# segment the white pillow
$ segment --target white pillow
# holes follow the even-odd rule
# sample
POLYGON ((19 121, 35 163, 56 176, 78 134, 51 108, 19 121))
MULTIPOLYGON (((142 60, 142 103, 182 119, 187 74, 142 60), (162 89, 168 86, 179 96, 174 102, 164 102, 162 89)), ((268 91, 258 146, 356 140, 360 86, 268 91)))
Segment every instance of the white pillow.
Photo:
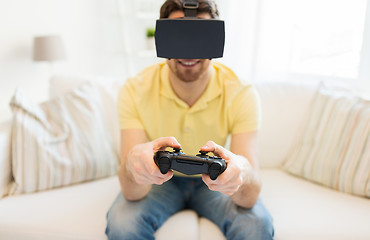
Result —
POLYGON ((120 87, 123 85, 125 79, 120 79, 103 76, 87 75, 75 75, 63 74, 59 74, 51 77, 49 83, 49 93, 50 99, 64 94, 85 83, 90 82, 98 83, 100 85, 105 88, 105 89, 109 94, 112 98, 113 97, 116 101, 120 87))
POLYGON ((49 189, 110 176, 116 173, 119 161, 119 157, 114 145, 114 138, 108 117, 109 108, 116 108, 113 99, 109 105, 104 103, 109 97, 107 92, 96 84, 86 83, 70 92, 39 105, 29 100, 21 91, 17 90, 10 103, 13 111, 12 146, 12 165, 14 184, 10 194, 21 193, 27 193, 49 189))
POLYGON ((307 120, 303 134, 300 140, 295 147, 285 165, 285 169, 289 172, 338 190, 344 192, 361 196, 370 197, 370 101, 361 98, 347 91, 335 89, 330 89, 322 85, 315 98, 308 115, 307 120))
POLYGON ((51 99, 56 97, 61 96, 86 83, 91 82, 98 85, 103 88, 108 94, 104 99, 104 103, 107 107, 108 120, 110 121, 109 126, 111 126, 111 130, 114 137, 115 148, 118 153, 120 152, 120 130, 118 122, 117 109, 116 105, 118 93, 120 88, 124 84, 124 79, 120 79, 103 76, 87 75, 80 75, 60 74, 52 77, 49 82, 49 95, 51 99), (114 107, 111 106, 113 100, 114 107))
POLYGON ((10 149, 10 138, 11 140, 10 133, 11 125, 10 121, 6 121, 6 122, 0 124, 0 199, 4 196, 8 194, 8 190, 12 177, 11 170, 10 149))

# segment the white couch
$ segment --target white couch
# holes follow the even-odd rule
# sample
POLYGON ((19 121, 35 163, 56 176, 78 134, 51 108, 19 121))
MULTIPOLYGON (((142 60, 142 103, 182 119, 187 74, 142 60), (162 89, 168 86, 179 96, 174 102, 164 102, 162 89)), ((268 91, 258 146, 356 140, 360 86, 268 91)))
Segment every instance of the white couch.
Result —
MULTIPOLYGON (((302 128, 308 107, 317 87, 317 83, 298 83, 268 82, 256 84, 262 100, 263 114, 262 129, 260 133, 260 161, 263 186, 261 197, 266 206, 270 211, 274 219, 275 233, 275 239, 281 240, 314 239, 370 239, 370 200, 335 191, 288 174, 281 169, 282 164, 288 155, 302 128)), ((120 190, 117 176, 43 192, 23 195, 7 196, 0 200, 0 239, 8 240, 21 239, 97 239, 106 239, 105 232, 106 221, 105 216, 107 211, 120 190)), ((185 210, 173 216, 157 231, 156 236, 158 240, 171 239, 225 239, 215 225, 206 219, 197 217, 196 213, 190 210, 185 210)), ((11 181, 10 140, 11 125, 10 120, 0 124, 0 193, 3 194, 11 181)), ((65 92, 89 78, 84 78, 58 77, 54 77, 51 82, 51 96, 65 92)), ((104 81, 103 85, 109 87, 111 92, 115 92, 119 83, 94 77, 94 81, 104 81)))

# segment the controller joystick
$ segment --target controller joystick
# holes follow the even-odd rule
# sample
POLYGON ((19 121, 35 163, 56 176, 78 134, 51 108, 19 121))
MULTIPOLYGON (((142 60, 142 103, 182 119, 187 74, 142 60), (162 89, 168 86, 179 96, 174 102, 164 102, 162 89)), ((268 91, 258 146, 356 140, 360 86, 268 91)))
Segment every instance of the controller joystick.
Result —
POLYGON ((175 154, 176 153, 181 153, 179 152, 183 149, 181 148, 173 148, 175 154))
POLYGON ((201 153, 196 156, 203 156, 201 157, 206 156, 204 157, 208 156, 207 153, 208 155, 208 151, 204 151, 200 150, 199 153, 201 153))
POLYGON ((159 168, 162 174, 166 174, 170 169, 175 170, 184 174, 189 175, 202 174, 204 173, 209 175, 212 180, 215 180, 220 174, 224 172, 227 166, 225 160, 219 157, 215 156, 208 156, 206 151, 198 151, 201 153, 194 156, 189 156, 182 152, 181 153, 181 148, 174 148, 172 152, 166 151, 159 151, 155 154, 154 159, 155 163, 159 168))

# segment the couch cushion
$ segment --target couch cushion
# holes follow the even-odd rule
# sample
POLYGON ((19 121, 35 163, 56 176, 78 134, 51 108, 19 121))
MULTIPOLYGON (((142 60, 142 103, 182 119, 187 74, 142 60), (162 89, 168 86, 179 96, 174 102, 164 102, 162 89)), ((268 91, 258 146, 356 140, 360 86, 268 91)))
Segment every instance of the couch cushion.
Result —
POLYGON ((305 180, 295 177, 280 170, 262 170, 262 176, 263 186, 261 194, 262 199, 265 205, 270 212, 274 220, 276 240, 294 240, 298 239, 309 240, 315 239, 320 240, 343 240, 352 239, 361 240, 370 239, 370 230, 369 226, 370 218, 370 200, 329 189, 305 180))
POLYGON ((8 122, 1 123, 0 126, 0 199, 5 195, 8 193, 8 188, 11 181, 11 170, 10 149, 10 139, 11 141, 10 134, 11 125, 10 121, 6 121, 8 122))
MULTIPOLYGON (((33 103, 18 90, 12 99, 11 104, 14 116, 12 135, 12 159, 13 175, 15 182, 14 187, 11 193, 26 193, 54 188, 80 182, 87 181, 109 176, 116 173, 119 161, 118 152, 114 147, 113 130, 106 117, 109 104, 103 104, 108 95, 102 88, 95 84, 90 83, 83 85, 64 95, 40 104, 33 103)), ((112 100, 110 105, 115 104, 112 100)))
POLYGON ((104 231, 106 223, 105 216, 109 208, 119 191, 118 177, 114 176, 109 178, 91 182, 53 190, 23 195, 10 196, 0 200, 0 239, 94 239, 106 239, 104 231))
POLYGON ((310 109, 302 136, 296 145, 284 167, 290 172, 297 175, 322 184, 337 190, 370 198, 370 100, 365 100, 346 90, 335 89, 323 85, 318 92, 310 109))
MULTIPOLYGON (((41 240, 45 239, 62 240, 82 239, 91 240, 105 240, 106 214, 120 190, 119 182, 117 176, 109 178, 53 190, 23 195, 11 196, 0 200, 0 239, 23 239, 32 240, 36 239, 41 240)), ((198 220, 196 214, 192 211, 187 210, 180 212, 168 219, 162 227, 157 231, 156 236, 158 240, 173 239, 173 236, 178 236, 180 240, 194 239, 198 239, 198 220)))
MULTIPOLYGON (((198 216, 194 211, 190 210, 183 210, 170 217, 157 231, 155 234, 155 238, 158 240, 174 240, 172 239, 181 240, 198 239, 199 232, 198 221, 198 216)), ((202 238, 199 239, 202 240, 202 238)))
POLYGON ((282 165, 303 127, 307 112, 313 97, 317 89, 318 82, 257 82, 255 85, 261 97, 262 115, 261 129, 259 133, 259 157, 261 167, 278 167, 282 165))
POLYGON ((206 218, 203 218, 203 217, 199 219, 199 240, 225 240, 226 238, 216 224, 215 224, 206 218))
MULTIPOLYGON (((317 239, 333 240, 350 239, 369 240, 370 232, 368 225, 370 218, 370 201, 366 199, 328 189, 285 173, 279 170, 262 170, 263 186, 261 195, 262 199, 274 218, 276 240, 317 239)), ((106 224, 105 215, 120 190, 117 176, 104 179, 54 190, 30 194, 7 197, 0 201, 0 239, 57 239, 92 239, 107 239, 104 233, 106 224)), ((168 239, 174 236, 185 236, 189 239, 197 239, 198 233, 196 213, 189 211, 179 212, 171 218, 157 231, 156 235, 158 240, 168 239)), ((199 226, 199 239, 223 239, 221 233, 214 224, 205 219, 200 219, 199 226), (215 238, 206 238, 211 236, 215 238)))

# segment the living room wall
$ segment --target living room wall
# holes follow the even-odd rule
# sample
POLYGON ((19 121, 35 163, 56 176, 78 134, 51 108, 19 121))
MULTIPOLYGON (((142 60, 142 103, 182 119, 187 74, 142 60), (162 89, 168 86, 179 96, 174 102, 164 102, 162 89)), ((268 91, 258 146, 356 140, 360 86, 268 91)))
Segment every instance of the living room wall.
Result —
MULTIPOLYGON (((142 9, 142 5, 155 0, 132 1, 128 0, 7 0, 0 0, 0 122, 12 116, 8 104, 16 87, 23 88, 32 100, 40 102, 48 97, 48 79, 53 74, 61 73, 65 74, 98 75, 123 79, 134 74, 146 64, 148 59, 155 58, 154 51, 136 51, 144 46, 135 46, 143 43, 144 31, 148 20, 134 13, 133 9, 142 9), (47 62, 33 62, 32 57, 32 46, 34 36, 59 34, 64 41, 67 57, 66 61, 54 62, 51 69, 47 62), (135 67, 135 71, 131 70, 130 65, 135 67)), ((222 18, 225 22, 227 31, 224 58, 217 59, 233 69, 241 79, 249 81, 265 81, 290 80, 294 81, 313 80, 340 82, 353 87, 368 95, 370 94, 370 40, 370 5, 364 0, 353 2, 349 0, 342 1, 328 0, 325 5, 320 1, 301 0, 299 4, 293 0, 235 0, 231 1, 217 0, 222 18), (352 66, 352 77, 341 74, 348 66, 352 66), (326 29, 319 26, 327 26, 326 29)))
POLYGON ((24 88, 31 99, 38 102, 45 100, 48 96, 48 79, 51 74, 66 73, 110 76, 115 77, 125 77, 124 61, 120 43, 121 39, 117 18, 116 0, 80 0, 76 1, 70 0, 63 1, 59 0, 34 0, 30 1, 24 0, 0 0, 0 84, 0 121, 7 119, 12 115, 8 103, 16 87, 24 88), (37 36, 50 35, 58 34, 62 37, 66 51, 67 57, 66 61, 54 62, 51 69, 47 62, 33 62, 32 57, 33 38, 37 36))

